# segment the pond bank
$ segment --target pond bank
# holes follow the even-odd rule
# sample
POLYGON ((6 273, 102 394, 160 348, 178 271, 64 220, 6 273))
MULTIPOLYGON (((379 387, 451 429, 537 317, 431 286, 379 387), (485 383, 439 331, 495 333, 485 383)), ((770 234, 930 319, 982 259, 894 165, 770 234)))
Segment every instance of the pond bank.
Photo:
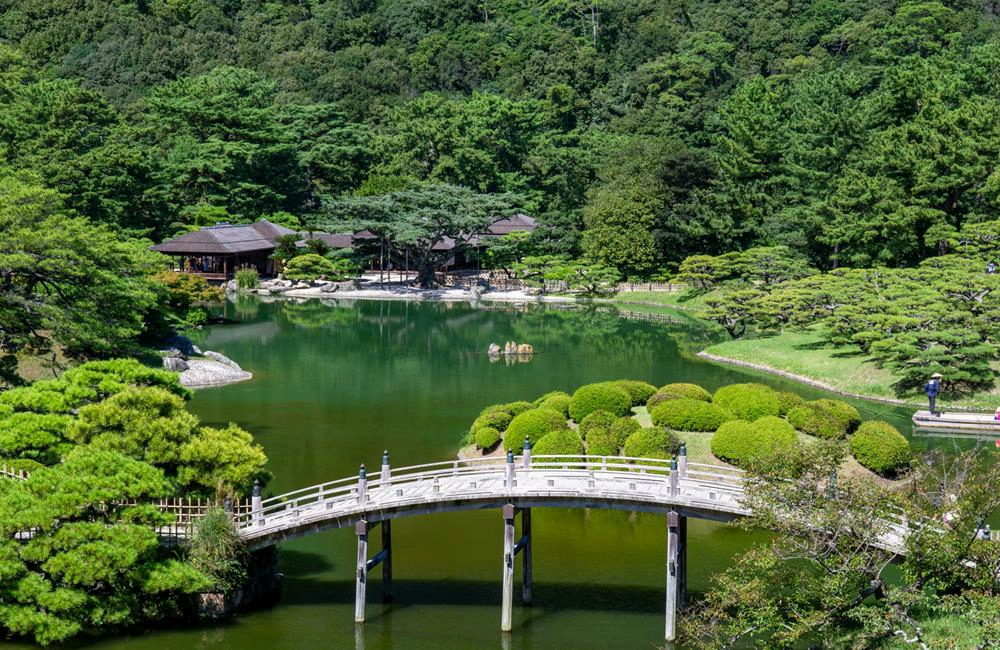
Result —
POLYGON ((523 291, 495 291, 479 292, 462 289, 422 289, 400 285, 394 286, 390 285, 385 288, 371 289, 342 290, 333 292, 325 291, 320 287, 313 287, 283 291, 282 296, 301 298, 334 298, 376 300, 400 300, 423 301, 464 302, 479 300, 514 303, 566 303, 575 302, 575 298, 567 296, 556 296, 540 294, 536 295, 523 291))

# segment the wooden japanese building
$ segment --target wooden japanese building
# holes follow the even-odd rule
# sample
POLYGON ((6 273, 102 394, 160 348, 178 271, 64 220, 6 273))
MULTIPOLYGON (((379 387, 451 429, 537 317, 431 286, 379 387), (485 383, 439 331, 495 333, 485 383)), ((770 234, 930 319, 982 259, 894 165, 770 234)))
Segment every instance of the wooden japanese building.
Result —
POLYGON ((253 267, 263 276, 273 275, 277 272, 275 260, 271 258, 280 236, 299 234, 294 230, 262 219, 252 224, 223 224, 206 227, 151 247, 156 251, 177 258, 177 270, 200 274, 211 280, 224 280, 232 276, 238 268, 253 267))

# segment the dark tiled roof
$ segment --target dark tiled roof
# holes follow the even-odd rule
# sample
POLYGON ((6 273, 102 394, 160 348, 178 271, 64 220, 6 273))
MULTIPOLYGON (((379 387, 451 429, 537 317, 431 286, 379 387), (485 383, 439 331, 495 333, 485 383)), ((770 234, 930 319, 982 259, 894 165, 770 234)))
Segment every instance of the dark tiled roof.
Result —
POLYGON ((502 236, 517 231, 533 232, 537 226, 537 222, 532 217, 522 214, 518 214, 511 217, 498 220, 492 223, 484 235, 502 236))
POLYGON ((317 232, 310 233, 299 233, 304 237, 296 243, 297 247, 304 247, 309 238, 321 240, 333 249, 337 249, 352 248, 354 239, 358 236, 353 236, 349 233, 338 233, 332 234, 317 232))
POLYGON ((252 224, 226 225, 209 226, 154 246, 153 250, 170 254, 186 254, 221 255, 267 251, 274 250, 278 236, 293 234, 297 232, 262 219, 252 224))

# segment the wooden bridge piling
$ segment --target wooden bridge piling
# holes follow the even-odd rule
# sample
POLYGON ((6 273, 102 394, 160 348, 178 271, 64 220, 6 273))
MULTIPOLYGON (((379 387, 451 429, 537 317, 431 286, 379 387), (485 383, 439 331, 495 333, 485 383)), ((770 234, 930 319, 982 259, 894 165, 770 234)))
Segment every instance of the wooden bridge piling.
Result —
POLYGON ((683 591, 686 586, 686 534, 687 530, 686 517, 682 516, 676 511, 672 511, 668 513, 667 526, 667 560, 666 585, 665 640, 669 642, 675 641, 677 636, 677 625, 678 611, 683 603, 684 595, 683 591))
POLYGON ((357 547, 357 558, 355 623, 365 623, 365 608, 367 573, 367 542, 368 524, 366 520, 362 520, 356 523, 357 547))
POLYGON ((512 628, 512 617, 514 582, 514 560, 518 553, 522 554, 522 604, 530 604, 532 599, 531 516, 530 508, 516 508, 511 502, 502 508, 504 524, 504 550, 502 571, 503 577, 501 627, 501 632, 510 632, 512 628), (517 514, 521 515, 522 536, 515 542, 515 521, 517 514))

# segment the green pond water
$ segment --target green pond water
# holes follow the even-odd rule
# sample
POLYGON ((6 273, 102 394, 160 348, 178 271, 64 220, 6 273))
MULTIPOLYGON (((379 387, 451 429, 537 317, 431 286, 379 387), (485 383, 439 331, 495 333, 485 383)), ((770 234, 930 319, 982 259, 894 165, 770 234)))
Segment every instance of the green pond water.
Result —
MULTIPOLYGON (((709 388, 754 379, 813 398, 823 393, 768 376, 701 362, 691 354, 709 343, 709 336, 698 322, 681 314, 674 325, 626 320, 609 311, 557 309, 553 307, 499 308, 464 303, 348 302, 323 301, 262 303, 252 298, 225 306, 224 316, 236 323, 206 329, 202 347, 224 353, 255 374, 253 381, 197 392, 190 406, 209 425, 235 421, 253 433, 268 454, 274 479, 266 491, 277 493, 355 474, 360 462, 376 468, 386 447, 395 466, 452 459, 471 420, 488 403, 534 398, 555 388, 570 391, 582 383, 618 378, 643 379, 657 385, 677 381, 695 382, 709 388), (490 342, 510 340, 532 343, 537 352, 529 363, 492 363, 484 353, 490 342)), ((515 601, 513 634, 505 640, 500 632, 501 512, 477 511, 399 519, 393 525, 395 603, 382 605, 379 569, 374 570, 368 589, 368 624, 358 629, 353 622, 356 540, 352 529, 330 531, 281 545, 279 562, 285 577, 281 602, 272 608, 244 614, 222 624, 183 630, 164 630, 100 641, 88 647, 163 650, 177 648, 324 648, 650 648, 662 646, 664 616, 665 518, 624 512, 539 509, 534 510, 534 606, 522 607, 515 601)), ((689 589, 704 591, 712 573, 728 566, 734 554, 763 537, 720 524, 692 519, 689 526, 689 589)), ((909 432, 908 410, 856 402, 865 417, 884 417, 909 432)), ((952 440, 930 439, 933 445, 952 445, 952 440)), ((929 439, 916 438, 913 446, 925 448, 929 439)))

